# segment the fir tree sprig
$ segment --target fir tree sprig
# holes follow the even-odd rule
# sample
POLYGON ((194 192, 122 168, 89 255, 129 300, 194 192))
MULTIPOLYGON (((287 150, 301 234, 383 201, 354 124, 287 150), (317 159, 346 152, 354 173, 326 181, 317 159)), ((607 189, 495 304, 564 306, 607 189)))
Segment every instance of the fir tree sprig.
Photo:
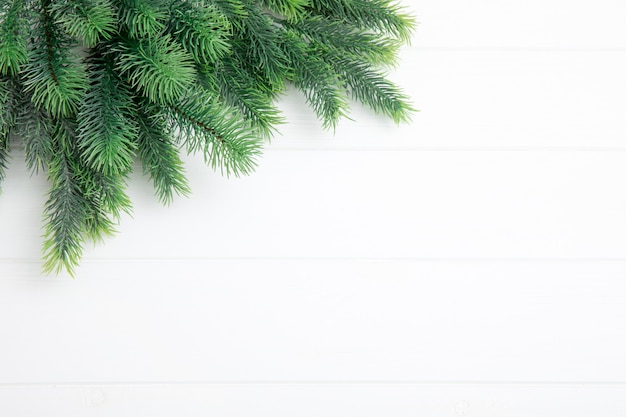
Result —
POLYGON ((11 131, 15 125, 15 115, 11 108, 11 93, 9 85, 9 80, 2 77, 0 80, 0 184, 4 180, 10 151, 10 144, 9 142, 11 131))
POLYGON ((283 85, 285 76, 289 70, 288 64, 283 52, 279 47, 281 38, 280 27, 276 25, 271 17, 265 13, 261 5, 250 0, 244 0, 245 17, 233 19, 234 33, 234 46, 241 62, 247 65, 250 71, 265 79, 269 85, 271 90, 280 90, 283 85))
POLYGON ((135 144, 134 139, 137 135, 137 124, 132 120, 134 108, 132 92, 130 88, 122 83, 115 72, 111 60, 101 56, 95 55, 89 61, 90 86, 87 91, 78 114, 77 137, 78 146, 82 153, 82 157, 92 168, 105 174, 124 174, 130 172, 135 152, 135 144))
POLYGON ((384 76, 387 69, 396 65, 399 48, 408 42, 415 24, 411 15, 391 0, 8 0, 0 3, 0 183, 4 177, 12 138, 21 139, 28 169, 33 173, 46 172, 50 188, 44 210, 44 270, 48 272, 76 271, 87 239, 97 241, 114 233, 123 215, 132 212, 132 204, 125 190, 136 160, 151 179, 158 199, 166 205, 176 196, 190 193, 180 152, 202 153, 207 165, 227 176, 245 175, 255 169, 264 141, 270 138, 284 121, 276 102, 290 84, 298 88, 325 128, 334 128, 340 119, 348 117, 351 97, 398 122, 408 121, 413 109, 407 96, 384 76))
POLYGON ((259 133, 268 139, 277 131, 278 127, 284 120, 279 109, 273 103, 274 95, 264 89, 258 88, 257 80, 246 70, 246 66, 238 60, 235 55, 230 55, 215 66, 207 68, 202 72, 204 84, 215 93, 220 95, 226 103, 238 109, 245 119, 249 121, 254 128, 258 129, 259 133))
POLYGON ((342 56, 332 52, 328 54, 335 59, 330 59, 337 72, 341 75, 353 97, 367 105, 374 111, 390 117, 397 123, 406 122, 410 120, 410 115, 413 109, 409 102, 408 97, 402 93, 400 89, 387 79, 384 74, 376 70, 372 69, 368 63, 349 55, 342 56))
POLYGON ((53 2, 50 7, 50 12, 54 20, 60 24, 68 34, 74 38, 81 40, 84 45, 88 47, 94 47, 101 41, 110 39, 113 35, 117 24, 114 5, 108 0, 73 0, 61 2, 53 2))
MULTIPOLYGON (((8 136, 0 136, 0 182, 4 180, 6 175, 5 171, 6 171, 9 156, 10 148, 9 140, 8 136)), ((0 187, 0 193, 2 190, 0 187)))
POLYGON ((187 148, 190 153, 202 152, 206 161, 213 169, 220 170, 222 174, 238 176, 248 174, 255 168, 257 159, 261 152, 262 146, 258 133, 233 109, 223 104, 199 88, 196 92, 190 94, 177 105, 171 105, 167 108, 168 114, 168 119, 172 121, 171 129, 181 135, 187 148))
POLYGON ((158 37, 165 28, 165 22, 167 15, 161 4, 151 0, 117 0, 119 21, 122 25, 121 32, 126 32, 131 38, 148 37, 158 37))
POLYGON ((280 16, 287 20, 296 20, 306 11, 306 7, 309 6, 309 0, 262 0, 261 4, 276 15, 280 16))
POLYGON ((287 22, 286 26, 296 32, 307 42, 313 42, 326 48, 330 48, 342 54, 349 54, 364 60, 374 66, 395 66, 397 62, 398 51, 402 43, 398 39, 391 37, 384 37, 370 31, 365 31, 352 24, 343 21, 339 19, 335 19, 324 16, 312 16, 292 23, 287 22))
POLYGON ((349 25, 354 25, 365 31, 372 31, 399 39, 404 43, 408 43, 410 39, 415 26, 415 22, 413 17, 405 12, 401 7, 389 0, 311 0, 311 7, 322 16, 338 19, 349 25))
POLYGON ((167 134, 167 122, 164 114, 160 112, 152 106, 148 105, 137 110, 137 119, 139 130, 136 138, 138 155, 141 161, 144 173, 150 176, 158 197, 163 204, 170 204, 175 194, 186 196, 191 193, 185 174, 184 167, 177 144, 172 141, 171 136, 167 134), (152 114, 148 114, 145 110, 149 111, 152 107, 152 114))
POLYGON ((0 186, 4 179, 10 152, 10 138, 15 128, 17 121, 17 115, 18 107, 17 98, 15 95, 15 84, 9 77, 0 76, 0 186))
POLYGON ((27 43, 28 21, 25 17, 26 10, 25 5, 26 0, 11 0, 0 3, 0 74, 5 75, 17 75, 21 67, 27 60, 27 43))
POLYGON ((227 55, 230 50, 230 37, 232 32, 229 20, 221 13, 217 7, 209 4, 205 7, 196 7, 191 3, 185 0, 171 1, 170 10, 170 17, 167 27, 172 35, 178 39, 187 52, 193 55, 196 62, 202 65, 210 64, 217 61, 227 55))
POLYGON ((30 47, 28 61, 23 71, 25 91, 32 93, 32 101, 36 106, 57 117, 69 117, 75 115, 87 84, 84 65, 71 48, 72 44, 71 38, 64 33, 57 22, 53 19, 51 8, 51 0, 42 0, 38 10, 37 19, 32 23, 33 37, 30 47))
POLYGON ((323 122, 324 127, 335 127, 341 117, 347 117, 349 106, 347 93, 338 74, 334 69, 332 64, 323 59, 323 54, 318 53, 312 45, 300 36, 293 33, 286 33, 283 45, 286 54, 289 58, 293 70, 290 79, 298 89, 302 91, 308 103, 323 122))
POLYGON ((44 208, 45 220, 44 244, 43 246, 45 263, 43 267, 45 271, 59 273, 63 268, 72 274, 83 252, 83 236, 86 231, 86 225, 89 205, 83 194, 78 179, 78 165, 73 155, 75 151, 73 141, 62 123, 56 123, 50 135, 54 151, 47 165, 48 169, 48 180, 51 186, 48 198, 44 208))
POLYGON ((35 174, 41 171, 46 171, 48 163, 52 158, 54 152, 51 134, 53 127, 53 121, 45 112, 39 109, 33 104, 31 94, 24 93, 20 101, 20 106, 21 110, 18 114, 18 122, 16 128, 16 135, 21 138, 24 145, 27 166, 30 171, 35 174))
POLYGON ((181 45, 173 40, 168 34, 156 38, 133 40, 119 44, 115 52, 119 52, 117 67, 119 71, 129 82, 132 86, 140 90, 141 94, 148 98, 155 103, 174 103, 190 89, 196 77, 196 71, 192 55, 185 51, 181 45))

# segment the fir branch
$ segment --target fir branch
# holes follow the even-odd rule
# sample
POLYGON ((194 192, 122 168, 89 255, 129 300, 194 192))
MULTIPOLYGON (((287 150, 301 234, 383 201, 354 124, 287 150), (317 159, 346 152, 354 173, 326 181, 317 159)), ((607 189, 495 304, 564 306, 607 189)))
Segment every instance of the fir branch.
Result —
POLYGON ((232 32, 229 20, 219 10, 215 5, 194 5, 185 0, 173 0, 170 5, 170 19, 168 25, 170 32, 195 59, 199 64, 207 64, 212 63, 225 56, 230 50, 230 37, 232 32))
MULTIPOLYGON (((248 11, 243 1, 249 1, 247 0, 211 0, 210 2, 212 6, 215 6, 230 22, 235 21, 238 19, 242 19, 248 17, 248 11)), ((204 4, 203 0, 199 0, 201 5, 205 5, 204 4)))
POLYGON ((404 43, 409 43, 412 34, 416 24, 414 17, 405 11, 405 9, 393 3, 389 0, 311 0, 311 9, 324 16, 341 20, 347 24, 354 25, 364 30, 371 30, 397 38, 404 43))
POLYGON ((28 93, 24 93, 20 100, 20 107, 21 111, 18 114, 16 130, 16 135, 19 136, 24 144, 26 163, 27 167, 31 173, 37 173, 41 170, 46 170, 48 162, 51 160, 54 153, 54 148, 53 139, 51 135, 52 129, 52 120, 48 114, 34 106, 28 93))
MULTIPOLYGON (((11 136, 15 133, 19 108, 18 86, 14 80, 8 77, 0 76, 0 185, 4 181, 6 169, 9 159, 9 153, 11 150, 11 136)), ((0 186, 0 192, 3 190, 0 186)))
POLYGON ((245 4, 246 12, 246 18, 233 19, 234 31, 234 36, 237 40, 234 44, 236 54, 242 57, 241 62, 245 62, 255 72, 267 80, 270 90, 282 90, 284 81, 289 71, 287 59, 280 47, 281 36, 280 29, 258 4, 247 0, 245 4))
POLYGON ((0 74, 5 75, 17 75, 21 67, 27 60, 27 49, 26 34, 27 22, 24 16, 24 12, 25 0, 9 0, 0 5, 0 74))
POLYGON ((88 214, 88 204, 85 200, 76 176, 77 162, 73 157, 72 146, 72 139, 68 136, 62 121, 56 120, 53 127, 52 137, 54 138, 54 152, 48 167, 48 179, 51 185, 44 211, 45 225, 43 250, 45 262, 43 266, 44 271, 48 273, 59 273, 63 268, 73 275, 83 251, 83 236, 88 214))
POLYGON ((298 20, 304 13, 308 5, 309 7, 309 0, 261 0, 261 4, 267 8, 275 14, 292 21, 298 20))
POLYGON ((172 134, 177 133, 181 135, 189 152, 202 151, 206 162, 209 166, 227 176, 233 175, 237 176, 250 173, 256 167, 256 158, 261 154, 261 144, 257 134, 241 116, 237 111, 220 103, 215 97, 211 97, 202 90, 198 90, 183 100, 179 105, 169 105, 169 116, 172 122, 172 134))
POLYGON ((320 54, 326 54, 328 61, 332 63, 336 70, 342 77, 353 97, 367 105, 376 112, 390 117, 397 123, 410 121, 411 113, 415 111, 406 95, 394 84, 381 73, 371 68, 369 64, 351 56, 343 56, 327 51, 320 50, 320 54))
POLYGON ((63 27, 68 34, 76 39, 81 41, 86 47, 92 47, 98 44, 98 42, 111 39, 116 28, 116 19, 114 5, 108 0, 70 0, 61 2, 53 2, 50 8, 50 12, 54 20, 63 27))
POLYGON ((137 144, 138 154, 142 164, 144 173, 151 177, 158 198, 164 204, 168 204, 172 201, 174 194, 186 196, 191 193, 185 174, 184 167, 177 148, 166 134, 166 122, 161 114, 155 114, 151 116, 139 110, 137 117, 139 128, 139 133, 137 137, 137 144))
MULTIPOLYGON (((77 170, 77 177, 86 205, 85 233, 94 241, 100 241, 106 235, 113 235, 122 213, 130 214, 132 210, 132 204, 125 190, 127 186, 127 176, 118 174, 104 174, 85 165, 78 165, 77 170)), ((82 161, 79 157, 77 161, 82 161)))
POLYGON ((8 137, 12 134, 17 123, 17 116, 20 109, 18 85, 14 80, 8 77, 0 76, 0 137, 8 137))
POLYGON ((118 220, 123 213, 128 214, 132 214, 132 203, 125 191, 127 187, 127 180, 128 174, 123 175, 115 174, 108 175, 104 173, 90 169, 85 169, 86 174, 84 178, 89 178, 90 182, 90 190, 96 190, 103 211, 111 215, 118 220))
POLYGON ((24 82, 25 90, 32 93, 33 104, 46 111, 55 117, 70 117, 76 114, 79 103, 87 86, 84 68, 75 55, 71 50, 71 43, 54 22, 49 9, 51 0, 42 0, 40 19, 34 27, 35 36, 29 54, 29 60, 24 69, 24 82))
POLYGON ((306 42, 320 44, 327 48, 332 48, 342 54, 350 54, 365 60, 373 65, 395 66, 400 44, 396 39, 369 32, 343 21, 323 16, 308 16, 293 23, 283 22, 285 26, 301 35, 306 42))
POLYGON ((119 10, 119 20, 125 27, 128 31, 129 36, 133 38, 150 37, 156 37, 160 35, 165 28, 165 23, 167 16, 165 12, 156 1, 150 0, 116 0, 119 10))
POLYGON ((152 39, 124 42, 119 44, 115 51, 119 53, 117 70, 125 76, 130 84, 153 102, 164 105, 177 102, 191 87, 196 78, 196 72, 193 57, 168 35, 152 39))
POLYGON ((10 149, 9 136, 7 135, 0 135, 0 194, 2 191, 2 184, 6 176, 6 170, 9 158, 10 149))
POLYGON ((10 151, 10 136, 16 124, 16 114, 12 88, 11 87, 12 81, 5 77, 0 76, 0 193, 1 191, 1 185, 4 180, 10 151))
POLYGON ((105 175, 124 175, 130 171, 135 151, 135 138, 137 134, 137 126, 132 120, 132 113, 134 109, 131 90, 122 83, 113 70, 113 65, 110 60, 95 53, 89 60, 89 73, 91 77, 91 84, 81 105, 81 109, 78 115, 78 134, 77 139, 82 158, 97 172, 101 172, 105 175))
POLYGON ((117 224, 104 209, 101 203, 97 198, 98 194, 93 192, 91 188, 87 188, 85 197, 86 207, 86 213, 83 234, 95 243, 104 242, 105 237, 113 236, 117 232, 116 228, 117 224))
POLYGON ((224 59, 213 69, 204 73, 205 78, 211 89, 223 97, 226 103, 240 111, 245 119, 251 123, 264 137, 269 138, 276 132, 278 125, 285 122, 280 112, 272 102, 274 97, 265 90, 261 89, 253 76, 244 70, 245 65, 239 61, 234 54, 229 57, 224 59))
POLYGON ((308 104, 312 107, 316 114, 323 122, 325 128, 334 128, 341 117, 347 117, 349 105, 345 88, 341 85, 341 81, 333 66, 321 59, 318 52, 295 34, 286 34, 284 45, 285 50, 291 61, 291 65, 294 69, 292 80, 297 88, 303 93, 308 104))

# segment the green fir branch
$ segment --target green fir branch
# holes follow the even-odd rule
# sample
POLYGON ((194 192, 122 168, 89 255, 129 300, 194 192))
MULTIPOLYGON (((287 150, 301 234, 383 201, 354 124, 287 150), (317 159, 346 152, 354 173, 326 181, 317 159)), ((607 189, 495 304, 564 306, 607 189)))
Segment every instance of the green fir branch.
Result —
POLYGON ((58 273, 64 269, 73 275, 82 255, 85 226, 87 219, 89 206, 84 197, 77 176, 77 162, 74 158, 72 147, 73 139, 69 137, 65 126, 62 121, 56 120, 53 127, 54 152, 48 164, 48 180, 50 184, 50 189, 44 209, 45 224, 43 249, 45 262, 43 266, 44 271, 48 273, 58 273))
POLYGON ((17 123, 17 117, 20 110, 20 104, 18 86, 14 80, 8 77, 0 76, 0 137, 8 137, 12 134, 17 123))
POLYGON ((0 76, 0 193, 2 189, 1 186, 5 178, 10 150, 10 138, 16 124, 16 111, 12 87, 12 81, 6 77, 0 76))
POLYGON ((304 95, 307 102, 322 121, 325 128, 335 128, 339 119, 348 115, 349 105, 346 89, 341 84, 341 80, 332 65, 323 60, 318 52, 310 44, 305 42, 295 34, 291 33, 291 36, 286 36, 284 46, 286 52, 291 60, 293 71, 292 82, 304 95))
POLYGON ((392 118, 397 123, 409 122, 412 114, 415 110, 409 100, 408 96, 397 86, 386 78, 385 75, 371 68, 369 64, 352 56, 343 56, 336 54, 328 53, 329 62, 332 62, 337 72, 341 75, 353 98, 365 104, 376 112, 392 118))
POLYGON ((138 154, 142 164, 144 173, 152 179, 156 194, 163 204, 168 204, 172 201, 174 194, 188 196, 191 192, 185 174, 183 163, 179 155, 179 150, 166 133, 166 121, 163 114, 156 112, 151 116, 139 110, 137 117, 139 128, 139 133, 136 138, 138 154))
MULTIPOLYGON (((208 3, 212 6, 216 7, 230 22, 234 22, 238 19, 242 19, 248 17, 248 11, 244 3, 250 0, 212 0, 208 3)), ((201 6, 204 6, 207 0, 198 0, 201 6)))
POLYGON ((267 90, 259 88, 257 81, 249 72, 245 71, 245 65, 239 61, 234 54, 224 59, 220 63, 203 75, 209 79, 210 88, 224 98, 227 104, 239 110, 245 119, 265 137, 269 139, 277 130, 278 125, 285 123, 280 111, 273 103, 273 94, 268 94, 267 90))
POLYGON ((119 11, 119 20, 127 31, 129 36, 133 38, 157 37, 165 30, 165 22, 167 19, 167 15, 165 11, 158 2, 151 0, 116 0, 119 11))
POLYGON ((210 5, 203 7, 198 7, 186 0, 173 0, 170 5, 170 19, 169 24, 170 32, 194 58, 196 62, 204 65, 215 62, 229 53, 230 49, 230 38, 232 34, 230 23, 226 16, 220 12, 216 6, 210 5))
POLYGON ((187 93, 195 81, 197 76, 194 64, 193 56, 186 51, 167 34, 157 38, 145 40, 121 42, 115 52, 119 53, 117 69, 133 87, 138 89, 143 95, 155 103, 165 105, 176 102, 187 93))
POLYGON ((24 145, 26 164, 30 172, 35 174, 41 171, 46 171, 48 162, 52 159, 54 151, 54 146, 53 139, 51 135, 53 123, 49 115, 36 107, 32 102, 29 94, 25 93, 21 98, 20 103, 20 110, 17 119, 16 134, 22 141, 24 145))
POLYGON ((307 42, 322 45, 326 48, 331 48, 340 54, 349 54, 360 58, 375 66, 396 66, 398 51, 401 43, 394 38, 370 32, 343 21, 323 16, 309 16, 293 23, 284 23, 289 29, 298 33, 307 42))
POLYGON ((2 190, 1 185, 4 180, 9 159, 9 154, 11 150, 11 137, 15 132, 17 124, 17 118, 19 110, 19 105, 18 86, 16 82, 10 78, 5 76, 0 76, 0 193, 2 190))
MULTIPOLYGON (((82 171, 78 168, 77 173, 78 184, 81 190, 85 208, 85 217, 81 239, 87 237, 95 242, 103 242, 105 237, 114 235, 116 231, 116 223, 106 208, 106 203, 102 197, 102 184, 99 183, 97 177, 93 177, 89 171, 82 171)), ((107 187, 113 186, 117 182, 107 183, 107 187)), ((117 179, 117 177, 109 177, 106 179, 117 179)))
POLYGON ((112 61, 97 54, 90 58, 88 68, 91 79, 90 86, 81 105, 81 109, 78 115, 78 134, 77 139, 82 158, 95 170, 106 175, 124 175, 130 171, 135 153, 135 138, 137 134, 137 125, 132 120, 134 109, 131 90, 120 80, 114 71, 112 61))
POLYGON ((309 0, 261 0, 261 4, 275 14, 289 20, 297 20, 305 13, 307 5, 309 7, 309 0))
POLYGON ((26 37, 27 27, 27 21, 25 18, 25 0, 11 0, 0 3, 0 75, 14 75, 18 74, 23 64, 25 64, 28 58, 27 51, 27 41, 26 37))
POLYGON ((102 41, 111 39, 115 31, 117 22, 116 18, 114 5, 108 0, 69 0, 65 1, 59 1, 51 3, 50 12, 54 20, 72 37, 80 41, 87 47, 93 47, 102 41))
POLYGON ((236 53, 240 58, 258 77, 265 79, 269 89, 276 91, 282 90, 285 78, 289 71, 287 59, 280 47, 282 38, 280 26, 275 25, 273 19, 265 13, 260 5, 249 0, 245 4, 247 13, 245 18, 234 19, 234 36, 236 40, 233 44, 236 53))
MULTIPOLYGON (((132 213, 132 203, 125 191, 127 187, 127 175, 115 174, 105 174, 86 165, 78 165, 77 170, 77 177, 86 205, 85 234, 94 241, 102 241, 104 236, 112 236, 116 231, 116 227, 123 213, 128 214, 132 213)), ((79 157, 76 161, 82 161, 79 157)))
POLYGON ((364 30, 373 31, 395 37, 404 43, 409 43, 411 37, 416 25, 415 18, 403 8, 389 0, 311 0, 311 8, 321 15, 332 18, 341 20, 347 24, 356 26, 364 30))
POLYGON ((253 171, 256 166, 256 160, 261 152, 262 146, 258 135, 242 117, 237 111, 223 104, 203 91, 198 90, 176 105, 169 106, 169 116, 172 122, 172 133, 181 135, 189 152, 203 151, 206 163, 213 169, 220 171, 223 175, 232 176, 246 175, 253 171))
POLYGON ((10 150, 9 135, 0 135, 0 194, 2 191, 2 184, 6 176, 6 171, 8 164, 10 150))
POLYGON ((29 54, 29 58, 23 73, 25 91, 32 93, 33 104, 55 117, 70 117, 76 114, 80 101, 87 86, 85 70, 78 58, 71 49, 71 42, 54 21, 50 13, 50 0, 43 0, 39 19, 33 27, 35 35, 29 54))

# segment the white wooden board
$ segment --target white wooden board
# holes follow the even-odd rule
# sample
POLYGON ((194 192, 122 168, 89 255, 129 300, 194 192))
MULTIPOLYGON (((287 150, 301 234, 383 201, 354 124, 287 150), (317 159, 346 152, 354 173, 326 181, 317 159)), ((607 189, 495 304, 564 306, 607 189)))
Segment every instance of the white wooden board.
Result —
MULTIPOLYGON (((136 202, 134 218, 124 218, 120 235, 86 251, 86 259, 285 258, 597 258, 623 258, 626 253, 626 193, 622 192, 626 176, 626 152, 539 151, 535 152, 401 151, 316 152, 282 151, 267 153, 257 173, 247 178, 228 180, 209 172, 198 159, 190 167, 194 195, 165 209, 153 198, 147 183, 137 177, 130 194, 136 202)), ((39 255, 44 181, 33 180, 16 165, 5 183, 4 205, 0 206, 0 225, 8 238, 0 241, 0 252, 5 259, 20 258, 37 259, 39 255)))
POLYGON ((578 49, 601 48, 624 48, 626 44, 626 28, 623 23, 623 18, 626 13, 626 3, 620 0, 575 0, 571 1, 555 0, 475 0, 470 2, 461 0, 410 0, 401 2, 414 12, 420 25, 415 37, 415 45, 442 48, 557 48, 578 49))
POLYGON ((44 416, 57 415, 135 417, 140 414, 161 417, 180 415, 188 417, 215 415, 234 417, 248 417, 252 414, 277 417, 291 417, 295 415, 303 417, 339 417, 352 416, 375 417, 410 417, 426 415, 433 417, 486 416, 528 417, 572 417, 601 415, 605 417, 622 417, 626 411, 624 396, 626 385, 563 385, 489 384, 485 385, 459 384, 286 384, 210 384, 118 385, 11 387, 0 387, 0 402, 10 405, 3 410, 12 415, 44 416))
POLYGON ((211 382, 409 382, 624 383, 626 372, 626 331, 622 323, 625 317, 626 261, 356 261, 342 260, 174 261, 135 261, 86 262, 78 280, 37 277, 37 264, 5 266, 0 281, 0 315, 3 329, 0 384, 36 384, 211 382))

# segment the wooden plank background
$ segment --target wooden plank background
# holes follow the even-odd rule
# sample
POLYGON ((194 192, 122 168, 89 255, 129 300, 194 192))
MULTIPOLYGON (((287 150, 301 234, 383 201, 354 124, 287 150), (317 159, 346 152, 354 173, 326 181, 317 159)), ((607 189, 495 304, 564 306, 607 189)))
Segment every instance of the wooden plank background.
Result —
POLYGON ((88 251, 77 278, 40 276, 41 213, 46 189, 45 179, 27 174, 20 152, 15 152, 0 200, 0 414, 14 416, 326 416, 623 416, 626 412, 626 136, 626 3, 617 0, 441 1, 406 0, 421 23, 412 46, 403 50, 401 64, 390 76, 404 87, 420 110, 411 125, 397 127, 355 105, 352 121, 343 121, 334 135, 321 129, 295 91, 280 103, 290 121, 268 147, 256 173, 248 178, 226 180, 203 166, 201 158, 186 158, 193 195, 164 208, 154 199, 146 179, 136 175, 129 191, 136 202, 133 217, 123 218, 119 235, 88 251))

